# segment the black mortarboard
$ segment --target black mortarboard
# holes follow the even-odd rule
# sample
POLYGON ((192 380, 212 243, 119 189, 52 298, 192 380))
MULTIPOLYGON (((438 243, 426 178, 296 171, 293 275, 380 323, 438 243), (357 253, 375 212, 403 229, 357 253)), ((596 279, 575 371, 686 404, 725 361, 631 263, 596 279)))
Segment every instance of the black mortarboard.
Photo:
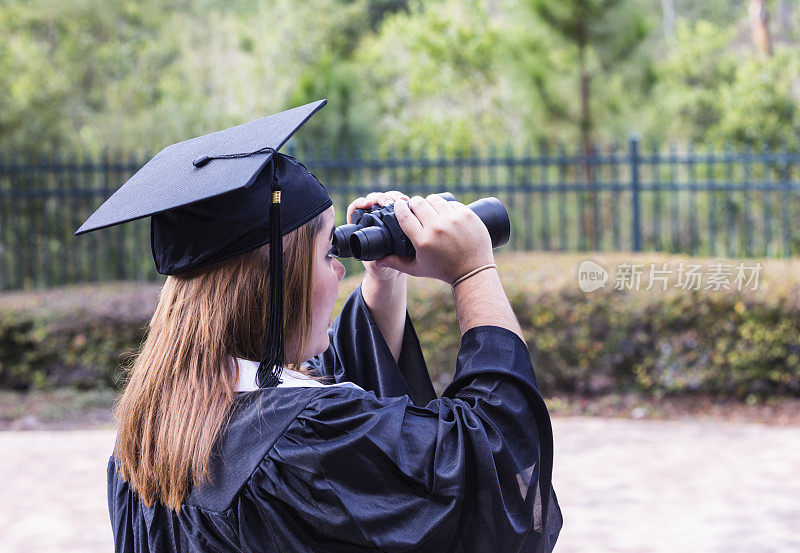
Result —
POLYGON ((298 160, 276 152, 327 101, 321 100, 251 122, 168 146, 146 164, 96 210, 77 231, 76 235, 151 216, 151 245, 157 271, 162 274, 172 275, 198 268, 270 244, 270 288, 268 336, 258 375, 260 385, 266 387, 278 384, 284 359, 282 242, 279 238, 304 224, 329 207, 333 203, 320 182, 298 160))

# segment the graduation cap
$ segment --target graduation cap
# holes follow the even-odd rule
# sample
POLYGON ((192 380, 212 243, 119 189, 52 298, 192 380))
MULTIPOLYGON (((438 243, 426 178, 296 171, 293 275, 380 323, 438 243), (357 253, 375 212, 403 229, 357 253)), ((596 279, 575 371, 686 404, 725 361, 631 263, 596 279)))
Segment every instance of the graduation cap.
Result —
POLYGON ((265 349, 258 371, 258 380, 261 388, 278 385, 284 359, 283 308, 282 236, 304 224, 332 205, 331 199, 319 181, 298 160, 277 152, 298 129, 326 104, 326 100, 318 100, 271 116, 168 146, 147 163, 97 209, 74 234, 78 235, 146 217, 151 216, 151 247, 157 270, 160 274, 175 275, 247 252, 270 243, 270 288, 268 332, 265 349))

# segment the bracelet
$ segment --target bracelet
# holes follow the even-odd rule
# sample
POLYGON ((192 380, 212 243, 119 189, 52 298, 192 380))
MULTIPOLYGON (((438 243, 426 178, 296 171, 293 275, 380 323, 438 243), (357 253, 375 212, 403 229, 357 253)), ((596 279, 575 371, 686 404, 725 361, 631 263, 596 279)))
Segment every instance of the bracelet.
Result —
POLYGON ((467 279, 487 269, 497 268, 497 264, 493 263, 492 264, 488 264, 477 268, 469 272, 455 280, 451 286, 454 287, 462 282, 467 279))

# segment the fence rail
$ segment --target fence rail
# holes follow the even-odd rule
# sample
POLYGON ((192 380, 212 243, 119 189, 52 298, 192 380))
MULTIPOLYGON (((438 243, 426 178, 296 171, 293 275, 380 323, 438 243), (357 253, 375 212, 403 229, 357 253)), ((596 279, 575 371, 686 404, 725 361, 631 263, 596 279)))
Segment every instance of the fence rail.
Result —
MULTIPOLYGON (((485 153, 456 156, 413 154, 336 157, 307 154, 298 157, 325 183, 334 199, 339 223, 349 201, 370 191, 395 188, 411 194, 451 191, 464 203, 486 195, 496 195, 507 205, 512 221, 511 249, 575 251, 602 250, 663 251, 696 255, 735 257, 796 255, 800 249, 800 197, 800 155, 796 152, 694 148, 643 146, 634 138, 625 147, 611 146, 585 154, 558 147, 541 146, 535 150, 490 149, 485 153)), ((157 278, 149 252, 149 223, 140 221, 75 238, 72 233, 106 197, 144 164, 145 158, 66 159, 56 156, 45 159, 20 159, 7 156, 0 157, 0 290, 51 286, 99 280, 148 280, 157 278)))

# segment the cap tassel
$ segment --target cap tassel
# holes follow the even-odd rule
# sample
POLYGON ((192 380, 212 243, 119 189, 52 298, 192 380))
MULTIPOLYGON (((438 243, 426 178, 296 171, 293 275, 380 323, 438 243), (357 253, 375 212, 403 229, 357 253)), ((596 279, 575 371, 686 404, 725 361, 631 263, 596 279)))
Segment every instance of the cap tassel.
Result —
POLYGON ((196 168, 200 168, 204 166, 214 159, 230 159, 250 157, 257 154, 268 153, 275 153, 275 151, 272 147, 266 146, 254 151, 238 153, 214 155, 200 155, 193 160, 193 164, 196 168))
POLYGON ((269 263, 270 279, 269 316, 265 351, 258 368, 257 377, 259 388, 274 387, 279 384, 284 362, 283 303, 283 258, 280 210, 281 194, 281 189, 276 177, 273 173, 272 193, 270 207, 270 246, 269 263))

